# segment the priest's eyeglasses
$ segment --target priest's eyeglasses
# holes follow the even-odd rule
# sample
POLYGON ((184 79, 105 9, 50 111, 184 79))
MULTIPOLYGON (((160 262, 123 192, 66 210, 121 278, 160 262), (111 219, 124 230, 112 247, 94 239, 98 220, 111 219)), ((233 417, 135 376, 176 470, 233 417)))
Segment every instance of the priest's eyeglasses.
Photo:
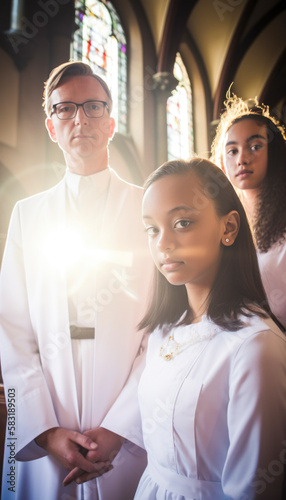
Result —
POLYGON ((78 108, 82 107, 85 114, 88 118, 100 118, 103 116, 105 108, 109 111, 108 103, 104 101, 98 100, 90 100, 83 103, 65 102, 61 102, 53 105, 53 109, 51 113, 51 117, 55 113, 60 120, 67 120, 72 119, 76 116, 78 108))

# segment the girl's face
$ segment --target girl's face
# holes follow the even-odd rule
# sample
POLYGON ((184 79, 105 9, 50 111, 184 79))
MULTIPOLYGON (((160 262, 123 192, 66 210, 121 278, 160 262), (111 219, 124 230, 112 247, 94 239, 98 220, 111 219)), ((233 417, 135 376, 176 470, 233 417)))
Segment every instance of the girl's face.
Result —
POLYGON ((266 175, 268 158, 268 149, 267 126, 252 119, 244 119, 231 126, 227 133, 224 146, 223 155, 223 164, 225 172, 234 186, 242 190, 259 189, 266 175))
POLYGON ((152 183, 145 193, 143 201, 143 220, 149 240, 149 246, 154 262, 158 269, 172 285, 186 285, 188 292, 188 287, 196 286, 207 292, 210 290, 217 273, 222 253, 222 243, 230 245, 234 241, 225 242, 227 230, 228 216, 218 217, 213 201, 205 195, 196 175, 189 173, 181 175, 169 175, 152 183))

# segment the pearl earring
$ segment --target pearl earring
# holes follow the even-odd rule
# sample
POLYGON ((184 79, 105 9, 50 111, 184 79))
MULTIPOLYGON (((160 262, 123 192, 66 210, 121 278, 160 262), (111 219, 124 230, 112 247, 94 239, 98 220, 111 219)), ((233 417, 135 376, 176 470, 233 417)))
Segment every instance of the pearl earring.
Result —
POLYGON ((230 239, 229 241, 229 238, 227 238, 225 239, 226 243, 229 243, 230 239))

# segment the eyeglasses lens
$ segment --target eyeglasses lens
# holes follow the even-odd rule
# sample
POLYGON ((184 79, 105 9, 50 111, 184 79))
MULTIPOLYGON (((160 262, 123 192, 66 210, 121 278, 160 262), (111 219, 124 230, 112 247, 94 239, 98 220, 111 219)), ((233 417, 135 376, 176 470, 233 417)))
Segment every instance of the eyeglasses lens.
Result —
POLYGON ((71 119, 75 117, 77 112, 78 107, 83 107, 84 112, 87 117, 94 118, 99 118, 103 116, 104 112, 105 103, 98 101, 88 101, 82 104, 76 104, 71 102, 69 103, 59 103, 56 107, 56 112, 59 119, 64 120, 71 119))

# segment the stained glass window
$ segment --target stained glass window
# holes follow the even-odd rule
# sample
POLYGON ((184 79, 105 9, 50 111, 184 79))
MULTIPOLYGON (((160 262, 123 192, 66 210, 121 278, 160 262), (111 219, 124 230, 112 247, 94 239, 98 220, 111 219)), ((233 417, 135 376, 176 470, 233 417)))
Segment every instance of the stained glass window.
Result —
POLYGON ((76 22, 77 28, 74 34, 74 39, 71 45, 71 59, 87 62, 95 72, 104 78, 110 88, 114 102, 113 115, 116 121, 118 131, 124 134, 127 134, 127 67, 126 38, 118 15, 111 2, 106 0, 76 0, 75 3, 76 22))
POLYGON ((186 69, 179 53, 177 53, 173 71, 174 75, 178 81, 178 85, 170 97, 167 102, 167 127, 168 149, 168 160, 177 159, 189 159, 192 155, 194 151, 193 126, 192 105, 192 94, 190 82, 186 69))

